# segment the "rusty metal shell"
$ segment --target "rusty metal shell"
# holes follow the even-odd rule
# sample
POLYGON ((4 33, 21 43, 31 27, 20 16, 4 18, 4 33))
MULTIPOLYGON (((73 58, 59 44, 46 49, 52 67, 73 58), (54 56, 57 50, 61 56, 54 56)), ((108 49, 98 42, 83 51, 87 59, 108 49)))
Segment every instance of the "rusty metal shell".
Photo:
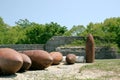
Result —
POLYGON ((23 53, 30 57, 30 58, 32 62, 32 64, 30 68, 32 70, 40 70, 44 69, 48 67, 52 64, 53 60, 53 59, 48 52, 47 52, 43 50, 29 50, 21 52, 23 53))
POLYGON ((66 57, 66 62, 69 64, 74 64, 76 61, 76 55, 74 54, 67 54, 66 57))
POLYGON ((86 62, 89 63, 93 63, 95 58, 95 52, 94 39, 92 35, 93 34, 89 34, 87 38, 86 45, 86 62))
POLYGON ((18 71, 22 72, 20 71, 25 71, 29 69, 32 63, 30 58, 25 54, 20 53, 21 57, 22 55, 23 60, 23 64, 20 70, 18 71))
POLYGON ((23 64, 23 60, 20 54, 16 51, 12 49, 8 48, 0 48, 0 71, 1 69, 0 74, 13 74, 17 72, 22 66, 23 64))
POLYGON ((60 64, 61 60, 62 62, 63 57, 62 53, 58 52, 51 52, 50 55, 51 55, 53 59, 53 63, 51 64, 56 65, 60 64))

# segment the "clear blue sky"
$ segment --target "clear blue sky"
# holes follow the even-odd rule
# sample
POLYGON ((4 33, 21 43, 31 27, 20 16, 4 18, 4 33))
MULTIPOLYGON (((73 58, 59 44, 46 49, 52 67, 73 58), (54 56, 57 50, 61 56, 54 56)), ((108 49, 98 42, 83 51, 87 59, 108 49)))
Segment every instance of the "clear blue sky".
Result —
POLYGON ((64 26, 68 27, 69 30, 73 25, 83 25, 85 26, 91 22, 95 23, 98 22, 103 22, 106 18, 115 17, 120 17, 120 0, 0 0, 0 18, 1 16, 4 20, 4 22, 12 26, 15 25, 15 21, 17 21, 20 19, 27 19, 31 22, 35 22, 41 24, 49 23, 53 21, 54 22, 56 22, 61 25, 64 26))

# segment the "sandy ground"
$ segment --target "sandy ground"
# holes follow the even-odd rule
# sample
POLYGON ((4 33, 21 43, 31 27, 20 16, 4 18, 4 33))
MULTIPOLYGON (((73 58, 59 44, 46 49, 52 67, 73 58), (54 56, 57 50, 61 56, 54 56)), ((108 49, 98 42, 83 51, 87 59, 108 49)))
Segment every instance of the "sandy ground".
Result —
MULTIPOLYGON (((101 71, 97 70, 91 71, 92 70, 82 71, 80 73, 80 68, 88 63, 76 63, 72 65, 66 65, 63 63, 62 63, 58 65, 54 65, 49 67, 44 70, 28 71, 27 71, 23 73, 17 73, 13 75, 9 76, 2 76, 1 75, 0 80, 76 80, 87 79, 91 78, 89 79, 95 79, 93 78, 99 77, 104 75, 111 75, 115 74, 113 72, 109 72, 109 74, 108 73, 108 72, 101 71)), ((115 80, 117 80, 116 77, 115 80)))
POLYGON ((78 72, 79 74, 79 68, 83 66, 84 65, 86 64, 84 63, 76 63, 72 65, 67 65, 63 63, 62 63, 58 65, 53 65, 49 67, 44 70, 29 71, 27 71, 23 73, 17 73, 13 75, 7 76, 2 76, 1 75, 0 80, 52 80, 62 78, 66 77, 65 78, 72 76, 71 75, 73 76, 77 74, 78 72))

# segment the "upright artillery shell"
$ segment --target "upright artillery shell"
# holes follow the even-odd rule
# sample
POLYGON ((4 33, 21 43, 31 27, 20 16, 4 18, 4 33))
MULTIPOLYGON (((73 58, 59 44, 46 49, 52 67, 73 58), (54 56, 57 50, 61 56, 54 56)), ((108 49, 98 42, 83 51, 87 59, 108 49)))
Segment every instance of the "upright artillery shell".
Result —
POLYGON ((86 45, 86 62, 89 63, 93 63, 95 58, 95 52, 94 39, 92 35, 93 34, 89 34, 87 38, 86 45))

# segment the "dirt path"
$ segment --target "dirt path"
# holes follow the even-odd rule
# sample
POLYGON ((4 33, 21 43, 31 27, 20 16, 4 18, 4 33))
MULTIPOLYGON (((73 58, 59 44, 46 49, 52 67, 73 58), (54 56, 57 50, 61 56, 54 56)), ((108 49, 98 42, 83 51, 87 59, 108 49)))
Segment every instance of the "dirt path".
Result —
MULTIPOLYGON (((60 63, 62 64, 51 66, 49 67, 44 70, 28 71, 27 71, 23 73, 17 73, 14 75, 8 76, 4 76, 0 77, 0 80, 79 80, 83 79, 81 80, 85 79, 84 80, 88 79, 92 79, 103 76, 107 75, 109 76, 113 75, 112 76, 116 74, 112 72, 108 72, 97 70, 89 70, 80 72, 80 68, 85 65, 89 65, 86 63, 76 63, 72 65, 65 65, 64 63, 60 63)), ((111 80, 118 80, 118 78, 114 77, 116 78, 111 80)))
POLYGON ((74 76, 79 73, 80 66, 81 68, 84 64, 85 66, 85 63, 76 63, 72 65, 66 65, 63 63, 62 63, 58 65, 54 65, 49 67, 44 70, 29 71, 27 71, 23 73, 17 73, 14 75, 8 76, 4 76, 0 77, 0 80, 56 80, 64 78, 66 78, 66 79, 71 77, 74 76))

